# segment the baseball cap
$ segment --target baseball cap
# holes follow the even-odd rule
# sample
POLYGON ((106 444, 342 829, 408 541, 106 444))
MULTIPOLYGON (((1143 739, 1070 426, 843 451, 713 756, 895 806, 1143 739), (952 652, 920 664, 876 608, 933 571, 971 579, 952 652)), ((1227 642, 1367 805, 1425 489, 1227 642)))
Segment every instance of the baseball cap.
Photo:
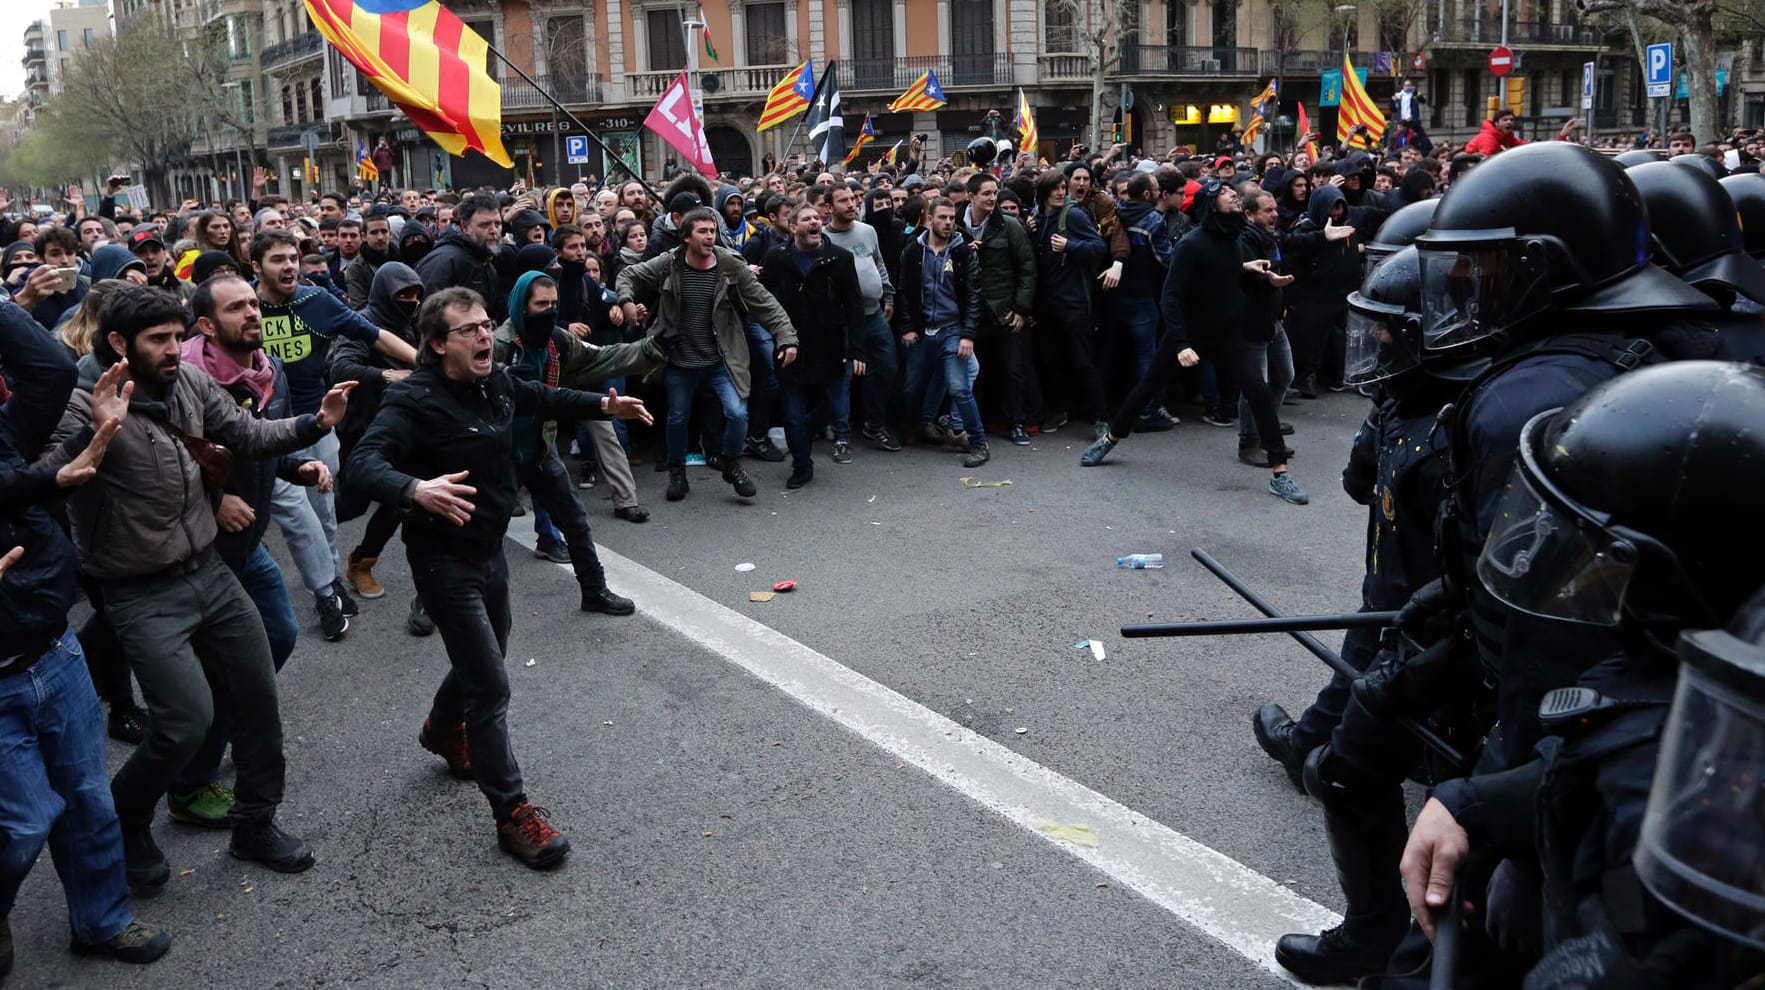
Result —
POLYGON ((149 244, 159 245, 163 250, 165 243, 159 234, 156 228, 150 226, 143 229, 134 231, 129 238, 129 247, 132 252, 137 251, 149 244))
POLYGON ((1218 168, 1224 166, 1233 164, 1233 159, 1229 156, 1220 156, 1213 162, 1213 167, 1218 168))
POLYGON ((669 202, 668 207, 670 213, 684 213, 702 205, 702 201, 698 195, 689 191, 678 192, 669 202))

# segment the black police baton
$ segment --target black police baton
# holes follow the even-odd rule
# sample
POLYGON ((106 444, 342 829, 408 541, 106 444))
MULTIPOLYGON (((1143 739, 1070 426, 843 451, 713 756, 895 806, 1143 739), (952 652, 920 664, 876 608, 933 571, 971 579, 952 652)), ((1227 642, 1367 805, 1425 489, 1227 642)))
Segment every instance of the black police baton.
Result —
POLYGON ((1463 907, 1458 883, 1456 879, 1449 892, 1449 901, 1446 910, 1437 923, 1430 967, 1429 990, 1453 990, 1455 980, 1463 907))
MULTIPOLYGON (((1307 631, 1372 627, 1383 628, 1394 626, 1397 612, 1368 612, 1321 616, 1291 617, 1281 615, 1271 604, 1201 548, 1191 550, 1192 557, 1267 618, 1235 621, 1129 625, 1120 627, 1119 632, 1124 638, 1134 638, 1274 632, 1285 632, 1334 671, 1352 680, 1363 675, 1307 631)), ((1471 764, 1454 746, 1428 727, 1411 718, 1397 718, 1395 723, 1414 734, 1425 744, 1453 766, 1468 770, 1471 764)))

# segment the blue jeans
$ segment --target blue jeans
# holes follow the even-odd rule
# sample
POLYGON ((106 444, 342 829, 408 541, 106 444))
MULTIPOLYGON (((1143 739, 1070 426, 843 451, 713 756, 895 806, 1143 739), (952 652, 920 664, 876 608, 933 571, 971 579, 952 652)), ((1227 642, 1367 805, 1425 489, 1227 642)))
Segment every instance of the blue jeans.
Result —
POLYGON ((812 467, 811 448, 813 433, 811 414, 818 411, 818 421, 830 423, 835 443, 849 443, 851 438, 850 413, 851 374, 849 368, 843 375, 825 382, 789 382, 782 387, 785 432, 794 468, 812 467))
POLYGON ((758 439, 766 436, 772 424, 773 413, 780 400, 780 385, 774 352, 775 348, 774 338, 762 325, 750 320, 744 324, 749 347, 750 391, 747 404, 749 419, 747 432, 758 439))
POLYGON ((0 678, 0 919, 11 913, 20 886, 47 842, 63 886, 73 938, 97 943, 114 937, 132 922, 124 873, 122 836, 107 777, 104 715, 86 669, 80 644, 70 627, 30 670, 0 678))
MULTIPOLYGON (((296 645, 299 625, 279 566, 261 542, 243 565, 231 568, 262 618, 274 669, 280 672, 296 645)), ((174 777, 168 788, 172 795, 183 795, 218 781, 218 772, 232 729, 232 706, 224 685, 211 687, 214 705, 212 722, 203 742, 184 769, 174 777)))
MULTIPOLYGON (((1134 348, 1135 382, 1145 379, 1150 370, 1157 348, 1160 317, 1158 298, 1149 296, 1118 296, 1112 302, 1115 318, 1118 323, 1117 330, 1134 348)), ((1140 414, 1143 419, 1155 413, 1159 404, 1156 397, 1147 402, 1140 414)))
POLYGON ((700 368, 684 368, 671 365, 666 368, 664 378, 668 407, 666 422, 667 462, 670 467, 684 467, 687 450, 688 428, 694 397, 701 385, 709 384, 720 401, 725 421, 722 456, 729 458, 740 458, 747 433, 747 411, 745 399, 738 394, 725 365, 720 363, 700 368))
POLYGON ((907 348, 904 389, 910 401, 924 388, 925 393, 916 423, 922 425, 932 420, 944 395, 948 394, 952 401, 953 419, 959 418, 975 444, 985 445, 984 427, 972 390, 971 361, 975 366, 974 371, 978 376, 978 362, 972 357, 964 359, 958 353, 962 338, 955 327, 944 329, 934 337, 921 336, 914 346, 907 348), (935 364, 941 364, 943 392, 938 391, 939 383, 933 373, 935 364))

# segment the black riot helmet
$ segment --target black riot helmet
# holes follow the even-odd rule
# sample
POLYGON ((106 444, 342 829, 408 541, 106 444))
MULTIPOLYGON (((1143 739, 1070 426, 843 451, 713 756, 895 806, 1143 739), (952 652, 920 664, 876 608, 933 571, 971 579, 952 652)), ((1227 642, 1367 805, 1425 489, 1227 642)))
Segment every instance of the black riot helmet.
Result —
POLYGON ((1728 175, 1727 170, 1721 163, 1706 155, 1699 153, 1687 153, 1670 158, 1672 162, 1679 165, 1696 169, 1703 172, 1713 178, 1720 179, 1728 175))
POLYGON ((1758 950, 1765 948, 1765 847, 1759 841, 1759 799, 1765 762, 1765 590, 1759 591, 1722 628, 1684 632, 1677 646, 1680 663, 1673 701, 1660 737, 1660 747, 1634 862, 1637 875, 1649 891, 1674 910, 1706 928, 1758 950))
POLYGON ((991 138, 982 136, 976 138, 967 145, 966 152, 966 157, 968 164, 980 168, 990 167, 997 156, 998 150, 996 142, 991 138))
POLYGON ((1657 162, 1634 167, 1626 173, 1636 186, 1648 209, 1655 248, 1652 259, 1672 274, 1716 299, 1726 309, 1737 294, 1765 304, 1765 270, 1745 253, 1744 241, 1734 202, 1721 183, 1696 168, 1686 168, 1674 162, 1657 162))
POLYGON ((1545 141, 1517 147, 1490 158, 1448 188, 1426 232, 1419 237, 1423 281, 1424 347, 1439 352, 1496 337, 1547 311, 1610 314, 1716 309, 1709 299, 1650 262, 1651 241, 1647 211, 1624 170, 1610 159, 1569 142, 1545 141))
POLYGON ((1535 415, 1521 431, 1519 456, 1476 568, 1479 579, 1494 597, 1521 611, 1561 620, 1656 633, 1721 624, 1765 578, 1765 513, 1760 513, 1757 494, 1765 484, 1765 366, 1682 360, 1640 369, 1600 384, 1567 406, 1535 415))
POLYGON ((1409 204, 1392 213, 1384 222, 1369 243, 1365 244, 1365 261, 1369 273, 1382 261, 1410 244, 1426 230, 1440 202, 1439 198, 1430 198, 1409 204))
POLYGON ((1348 295, 1347 337, 1344 381, 1351 385, 1369 384, 1390 378, 1421 366, 1421 275, 1418 250, 1408 245, 1386 256, 1369 272, 1359 290, 1348 295))
POLYGON ((1627 169, 1640 165, 1655 162, 1664 162, 1668 160, 1668 156, 1663 152, 1652 149, 1634 149, 1617 155, 1614 159, 1619 165, 1627 169))
POLYGON ((1755 173, 1736 173, 1720 180, 1721 185, 1729 194, 1739 216, 1747 253, 1757 260, 1765 261, 1765 174, 1755 173))

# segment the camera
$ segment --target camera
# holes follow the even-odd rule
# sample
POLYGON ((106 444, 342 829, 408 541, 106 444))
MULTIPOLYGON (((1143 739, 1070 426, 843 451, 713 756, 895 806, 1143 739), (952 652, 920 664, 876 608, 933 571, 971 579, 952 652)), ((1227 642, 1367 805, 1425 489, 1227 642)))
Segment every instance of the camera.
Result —
POLYGON ((928 141, 928 135, 924 133, 915 134, 915 140, 923 144, 928 141))

